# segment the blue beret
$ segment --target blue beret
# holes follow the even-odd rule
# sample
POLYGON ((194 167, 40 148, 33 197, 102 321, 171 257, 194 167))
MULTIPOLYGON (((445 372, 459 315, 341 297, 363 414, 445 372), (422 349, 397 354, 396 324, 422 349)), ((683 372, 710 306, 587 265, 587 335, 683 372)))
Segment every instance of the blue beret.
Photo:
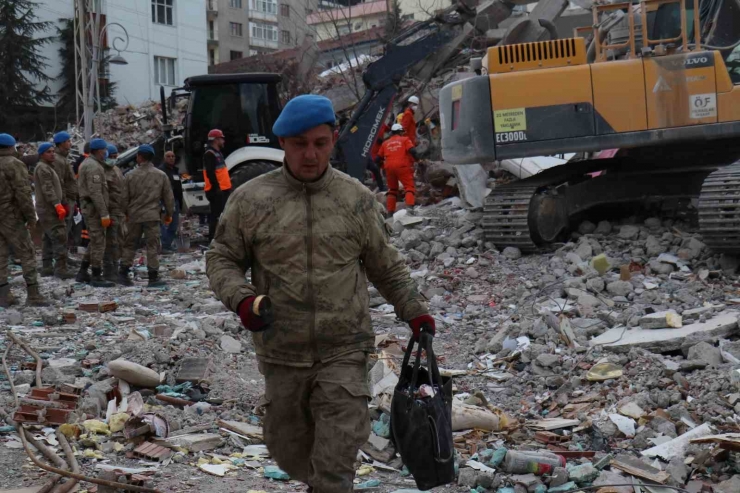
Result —
POLYGON ((53 147, 51 143, 45 142, 38 147, 38 154, 40 155, 47 151, 53 147))
POLYGON ((289 137, 298 135, 303 133, 310 129, 323 124, 329 124, 333 126, 335 122, 335 115, 331 101, 326 97, 315 95, 302 95, 296 97, 288 102, 275 123, 273 127, 273 133, 279 137, 289 137))
POLYGON ((90 149, 94 151, 95 150, 107 149, 107 143, 104 139, 98 138, 94 139, 93 138, 91 142, 90 143, 90 149))
POLYGON ((1 133, 0 136, 0 146, 15 146, 16 142, 14 138, 10 135, 6 133, 1 133))
POLYGON ((53 136, 53 140, 54 144, 60 144, 67 141, 71 139, 71 136, 65 131, 60 131, 53 136))
POLYGON ((151 145, 147 144, 142 144, 138 149, 137 153, 148 153, 152 155, 156 154, 154 149, 151 145))
POLYGON ((118 150, 116 146, 112 144, 110 144, 107 146, 107 150, 110 155, 117 154, 118 154, 118 150))

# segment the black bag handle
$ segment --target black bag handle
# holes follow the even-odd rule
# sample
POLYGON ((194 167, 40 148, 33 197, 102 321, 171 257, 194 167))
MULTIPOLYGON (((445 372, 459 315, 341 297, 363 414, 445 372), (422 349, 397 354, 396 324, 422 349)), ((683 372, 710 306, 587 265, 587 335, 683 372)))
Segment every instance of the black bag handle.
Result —
POLYGON ((421 358, 422 350, 426 350, 427 354, 427 363, 430 386, 434 387, 435 380, 440 389, 443 385, 441 377, 436 361, 436 357, 433 350, 433 337, 422 331, 418 341, 413 338, 411 339, 404 357, 402 369, 406 367, 409 363, 414 347, 414 343, 418 344, 416 358, 414 362, 412 376, 410 383, 410 392, 412 396, 417 384, 419 370, 421 363, 421 358))

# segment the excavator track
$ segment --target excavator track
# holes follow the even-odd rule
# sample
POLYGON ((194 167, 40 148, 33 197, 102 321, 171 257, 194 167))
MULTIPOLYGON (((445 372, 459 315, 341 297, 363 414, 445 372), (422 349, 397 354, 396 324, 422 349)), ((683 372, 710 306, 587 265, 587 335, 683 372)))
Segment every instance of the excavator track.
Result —
POLYGON ((536 185, 516 183, 495 188, 487 198, 484 207, 483 227, 486 240, 492 242, 499 248, 504 248, 508 246, 516 247, 525 252, 533 252, 538 248, 531 237, 528 221, 531 199, 539 187, 536 185))
POLYGON ((705 243, 709 248, 718 253, 740 253, 740 162, 713 172, 704 180, 699 198, 698 207, 699 222, 702 235, 705 243))

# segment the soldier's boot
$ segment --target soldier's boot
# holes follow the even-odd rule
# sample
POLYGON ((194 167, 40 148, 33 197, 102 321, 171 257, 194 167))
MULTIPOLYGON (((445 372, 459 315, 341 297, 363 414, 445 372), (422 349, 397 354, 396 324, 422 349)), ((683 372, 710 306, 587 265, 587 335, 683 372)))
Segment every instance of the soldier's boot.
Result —
POLYGON ((117 283, 126 286, 132 286, 134 285, 133 281, 129 278, 130 267, 125 266, 121 264, 118 274, 117 279, 117 283))
POLYGON ((13 302, 12 295, 10 289, 10 285, 6 283, 0 286, 0 307, 4 308, 8 308, 13 302))
POLYGON ((92 274, 90 284, 94 287, 100 287, 105 288, 114 287, 115 283, 105 280, 102 276, 102 269, 98 267, 92 267, 92 274))
POLYGON ((159 280, 159 275, 158 271, 154 270, 148 270, 148 287, 162 287, 166 286, 166 282, 160 279, 159 280))
POLYGON ((38 284, 27 285, 27 295, 26 306, 36 306, 38 307, 43 306, 48 306, 51 304, 40 293, 38 284))
POLYGON ((103 265, 103 278, 108 281, 115 283, 119 282, 118 281, 118 277, 117 272, 115 266, 112 262, 105 262, 103 265))
POLYGON ((67 255, 66 259, 67 265, 70 267, 78 267, 81 265, 81 261, 78 260, 73 257, 67 255))
POLYGON ((83 283, 90 283, 91 279, 90 275, 89 270, 90 263, 83 260, 81 264, 80 263, 80 268, 75 278, 76 282, 83 283))
POLYGON ((67 280, 75 277, 75 275, 70 272, 68 268, 66 256, 62 258, 57 260, 55 265, 54 276, 58 278, 63 280, 67 280))
POLYGON ((54 267, 52 259, 42 259, 42 268, 40 273, 41 277, 50 277, 54 275, 54 267))

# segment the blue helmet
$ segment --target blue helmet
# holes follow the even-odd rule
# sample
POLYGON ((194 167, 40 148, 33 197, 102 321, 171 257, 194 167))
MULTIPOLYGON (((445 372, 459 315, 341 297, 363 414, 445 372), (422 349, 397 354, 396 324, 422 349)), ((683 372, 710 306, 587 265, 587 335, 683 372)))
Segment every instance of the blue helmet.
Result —
POLYGON ((109 155, 116 155, 118 154, 118 150, 116 146, 112 144, 108 144, 107 149, 109 155))
POLYGON ((60 131, 53 136, 53 140, 54 144, 60 144, 65 142, 71 139, 71 138, 70 134, 65 131, 60 131))
POLYGON ((47 142, 43 142, 38 148, 38 154, 40 155, 44 153, 53 147, 52 143, 47 142))
POLYGON ((154 149, 151 145, 147 144, 142 144, 138 149, 137 153, 140 154, 148 154, 155 155, 155 151, 154 149))
POLYGON ((90 147, 91 151, 99 150, 103 149, 107 149, 108 144, 107 143, 104 139, 101 138, 92 139, 90 143, 90 147))
POLYGON ((10 135, 6 133, 0 133, 0 146, 2 146, 11 147, 16 145, 16 140, 10 135))

